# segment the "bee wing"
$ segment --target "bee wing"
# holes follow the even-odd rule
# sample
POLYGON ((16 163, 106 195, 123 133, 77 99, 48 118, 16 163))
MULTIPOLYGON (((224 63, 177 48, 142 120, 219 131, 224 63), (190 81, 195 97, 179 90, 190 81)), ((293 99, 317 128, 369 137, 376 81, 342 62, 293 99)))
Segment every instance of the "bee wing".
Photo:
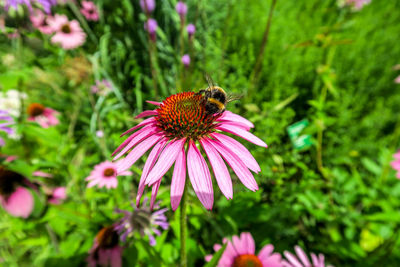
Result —
POLYGON ((240 94, 228 93, 227 96, 227 103, 241 99, 244 95, 245 94, 240 94))
POLYGON ((211 88, 215 86, 215 84, 213 80, 209 74, 208 73, 204 73, 204 76, 208 84, 209 88, 211 88))

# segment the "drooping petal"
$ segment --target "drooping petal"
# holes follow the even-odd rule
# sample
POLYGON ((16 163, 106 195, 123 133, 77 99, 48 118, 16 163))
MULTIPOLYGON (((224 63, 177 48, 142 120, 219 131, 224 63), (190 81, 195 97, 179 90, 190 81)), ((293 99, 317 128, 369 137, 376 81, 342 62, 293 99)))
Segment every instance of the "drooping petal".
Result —
POLYGON ((149 149, 157 142, 162 138, 162 134, 154 134, 149 137, 141 142, 133 149, 129 153, 124 159, 117 162, 117 171, 118 173, 122 172, 126 170, 131 166, 149 149))
POLYGON ((299 246, 295 246, 295 251, 298 257, 302 263, 306 266, 311 266, 311 264, 307 256, 303 250, 299 246))
POLYGON ((224 111, 222 115, 216 120, 219 121, 223 121, 238 122, 245 125, 249 128, 254 128, 254 124, 248 120, 241 116, 237 114, 233 113, 229 111, 224 111))
POLYGON ((232 199, 233 195, 233 191, 231 178, 228 170, 223 160, 219 154, 209 142, 207 138, 202 138, 200 142, 205 151, 213 169, 215 178, 216 178, 218 185, 224 195, 228 199, 232 199))
POLYGON ((167 140, 168 139, 164 138, 158 142, 154 147, 150 153, 146 162, 143 169, 138 188, 138 190, 136 198, 136 206, 139 207, 141 197, 142 197, 145 186, 145 181, 147 177, 148 174, 153 167, 165 144, 167 140))
POLYGON ((217 129, 231 133, 240 137, 259 146, 266 147, 268 147, 266 143, 256 136, 251 133, 247 131, 242 128, 236 126, 232 124, 226 123, 221 123, 215 128, 217 129))
POLYGON ((204 158, 203 157, 192 140, 189 142, 189 146, 187 160, 188 171, 190 180, 195 192, 199 199, 206 209, 211 210, 213 205, 213 190, 210 172, 204 158))
POLYGON ((158 115, 158 112, 155 110, 147 110, 145 111, 144 111, 135 117, 135 119, 146 117, 151 116, 158 115))
POLYGON ((161 179, 163 175, 167 172, 174 162, 175 161, 178 154, 181 150, 184 144, 186 139, 184 138, 174 141, 173 141, 166 145, 166 146, 162 152, 157 162, 153 168, 150 172, 146 180, 145 184, 152 185, 160 179, 161 179))
POLYGON ((248 150, 241 143, 230 137, 219 133, 212 133, 211 136, 227 146, 235 154, 240 155, 242 160, 249 169, 257 173, 261 171, 260 167, 257 162, 248 150))
POLYGON ((178 155, 176 159, 175 164, 173 175, 172 177, 170 193, 171 203, 172 210, 175 211, 179 205, 184 191, 185 186, 186 174, 186 161, 185 150, 183 146, 182 148, 178 155))
POLYGON ((151 196, 150 209, 153 210, 154 205, 158 191, 161 181, 161 179, 159 179, 152 187, 152 192, 151 196))
POLYGON ((122 134, 119 136, 121 137, 127 134, 132 132, 137 129, 146 125, 151 124, 156 122, 156 119, 153 117, 149 117, 151 118, 148 118, 144 120, 137 125, 133 127, 126 131, 122 134))
POLYGON ((217 140, 211 140, 211 138, 209 143, 213 145, 215 149, 219 152, 228 164, 229 164, 236 174, 241 182, 249 189, 253 191, 258 190, 258 186, 252 174, 251 173, 239 157, 239 156, 235 154, 220 142, 217 140))

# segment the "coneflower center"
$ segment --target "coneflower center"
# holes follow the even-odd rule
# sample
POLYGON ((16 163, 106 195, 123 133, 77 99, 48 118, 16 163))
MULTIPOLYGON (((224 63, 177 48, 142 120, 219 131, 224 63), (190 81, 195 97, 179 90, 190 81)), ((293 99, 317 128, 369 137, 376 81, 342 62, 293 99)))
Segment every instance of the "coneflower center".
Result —
POLYGON ((71 29, 69 24, 65 24, 61 27, 61 31, 64 33, 68 33, 66 34, 71 33, 71 29))
POLYGON ((42 115, 44 113, 45 107, 41 104, 37 103, 33 103, 28 106, 27 112, 29 116, 34 117, 42 115))
POLYGON ((235 258, 233 263, 232 267, 261 267, 263 266, 261 261, 260 260, 256 255, 250 254, 246 254, 244 255, 240 255, 235 258))
POLYGON ((194 140, 196 140, 203 136, 212 133, 216 125, 214 123, 220 115, 208 114, 205 109, 205 102, 202 95, 192 92, 185 92, 183 93, 175 94, 165 99, 157 110, 159 115, 156 118, 158 122, 157 126, 164 131, 167 137, 174 138, 183 138, 185 137, 194 140))
POLYGON ((22 184, 23 180, 24 179, 22 175, 13 171, 5 169, 3 166, 0 166, 0 193, 1 195, 6 197, 13 193, 18 185, 22 184))
POLYGON ((111 168, 106 168, 103 173, 105 177, 111 177, 115 175, 115 169, 111 168))
POLYGON ((114 229, 114 226, 109 226, 101 229, 96 236, 96 240, 100 248, 111 248, 117 245, 119 240, 119 237, 117 233, 114 229))

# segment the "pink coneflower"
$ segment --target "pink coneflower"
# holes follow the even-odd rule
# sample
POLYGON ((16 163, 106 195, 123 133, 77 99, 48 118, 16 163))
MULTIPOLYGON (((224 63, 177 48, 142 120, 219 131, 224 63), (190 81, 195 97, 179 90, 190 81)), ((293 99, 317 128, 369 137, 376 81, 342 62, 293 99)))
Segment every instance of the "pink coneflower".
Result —
POLYGON ((54 188, 51 194, 48 199, 48 202, 52 204, 57 205, 61 204, 63 200, 64 200, 67 198, 66 189, 65 187, 57 187, 55 188, 54 188))
POLYGON ((24 187, 25 182, 25 178, 21 175, 15 172, 8 170, 1 166, 0 167, 0 203, 7 212, 12 215, 18 217, 27 218, 31 213, 33 209, 34 205, 34 200, 32 195, 30 191, 24 187))
POLYGON ((154 43, 156 40, 156 32, 158 25, 157 26, 157 21, 154 19, 151 18, 147 20, 144 25, 144 29, 149 33, 150 37, 150 38, 154 43))
POLYGON ((286 256, 287 261, 285 260, 282 261, 284 267, 334 267, 331 265, 325 265, 325 258, 323 254, 319 254, 317 257, 314 253, 311 253, 312 264, 311 262, 310 262, 308 257, 301 247, 297 246, 295 246, 295 251, 297 255, 297 257, 291 253, 287 251, 284 252, 285 258, 286 256))
MULTIPOLYGON (((239 236, 233 236, 231 242, 224 237, 223 243, 228 243, 227 246, 220 259, 217 266, 220 267, 236 267, 243 266, 266 267, 282 267, 281 259, 281 255, 278 253, 272 253, 274 248, 272 244, 265 245, 261 250, 258 255, 255 255, 255 242, 250 233, 243 233, 239 236)), ((217 251, 222 247, 219 243, 214 245, 214 250, 217 251)), ((206 255, 206 261, 210 261, 212 259, 212 255, 206 255)))
POLYGON ((186 3, 185 3, 182 1, 178 1, 178 2, 175 7, 177 12, 182 20, 183 20, 185 16, 187 13, 187 7, 186 3))
POLYGON ((89 253, 89 257, 87 259, 89 267, 103 266, 120 267, 122 266, 122 256, 123 248, 119 244, 119 237, 113 225, 111 226, 105 227, 100 230, 94 239, 94 243, 89 253))
POLYGON ((390 163, 392 164, 391 165, 393 169, 397 172, 396 175, 396 177, 400 179, 400 149, 398 152, 393 155, 393 157, 396 159, 390 163))
POLYGON ((188 24, 186 28, 187 32, 188 32, 189 38, 193 36, 195 34, 196 28, 194 24, 188 24))
POLYGON ((53 18, 48 18, 48 22, 55 32, 55 35, 51 39, 52 43, 56 43, 60 44, 62 48, 67 50, 76 48, 84 44, 86 39, 86 35, 81 28, 77 20, 68 21, 68 18, 64 15, 56 14, 53 18))
POLYGON ((99 15, 97 7, 93 2, 89 1, 82 1, 81 3, 82 7, 80 10, 82 14, 86 17, 87 20, 98 21, 99 19, 99 15))
POLYGON ((160 227, 164 230, 166 230, 169 228, 169 224, 167 218, 164 214, 167 210, 167 208, 159 209, 159 203, 156 203, 154 208, 160 210, 152 211, 151 209, 147 204, 148 199, 145 198, 141 207, 137 209, 133 203, 132 204, 133 211, 131 213, 130 211, 117 209, 116 212, 124 214, 124 217, 120 221, 115 228, 121 236, 121 241, 125 242, 127 238, 132 236, 135 231, 140 233, 142 237, 146 235, 149 237, 149 242, 151 246, 156 245, 156 241, 154 235, 161 235, 161 231, 157 228, 160 227))
POLYGON ((47 127, 55 125, 59 124, 59 122, 55 115, 58 113, 58 112, 50 108, 48 108, 38 103, 33 103, 28 106, 27 110, 28 116, 29 114, 28 120, 31 121, 35 121, 44 128, 49 128, 47 127))
POLYGON ((190 61, 190 56, 187 54, 186 54, 182 56, 181 61, 184 65, 184 66, 189 67, 190 63, 191 59, 190 61))
POLYGON ((240 143, 234 139, 222 133, 226 132, 234 134, 262 147, 268 147, 263 141, 248 131, 255 126, 250 121, 238 115, 228 111, 222 113, 212 114, 207 111, 203 96, 193 92, 184 92, 169 97, 161 103, 151 102, 159 107, 154 110, 147 110, 140 114, 136 118, 150 117, 127 131, 123 135, 131 133, 140 128, 121 144, 113 154, 115 160, 128 153, 127 157, 118 162, 118 172, 124 171, 131 167, 144 153, 154 146, 146 161, 140 181, 136 201, 138 206, 146 185, 151 186, 152 190, 151 202, 154 203, 162 178, 175 162, 171 185, 171 204, 173 211, 178 207, 184 190, 186 177, 186 165, 192 186, 200 201, 208 210, 212 209, 214 199, 211 175, 208 166, 197 145, 200 145, 206 154, 214 171, 216 181, 222 192, 230 200, 233 196, 232 183, 228 169, 223 159, 229 164, 240 180, 246 187, 253 191, 258 190, 258 186, 250 170, 258 173, 261 168, 248 150, 240 143))
MULTIPOLYGON (((117 177, 117 164, 112 162, 106 161, 95 166, 94 169, 89 176, 84 180, 89 181, 90 181, 88 184, 88 188, 92 187, 96 185, 100 188, 102 187, 106 187, 108 189, 112 188, 116 188, 118 183, 117 177)), ((123 171, 125 172, 118 173, 118 175, 120 175, 127 176, 133 174, 129 171, 123 171)))
POLYGON ((156 4, 155 5, 155 0, 140 0, 140 5, 142 9, 145 13, 150 13, 154 11, 156 4))
POLYGON ((31 13, 30 18, 31 21, 33 26, 38 29, 38 30, 44 34, 52 34, 54 31, 54 29, 49 25, 47 21, 48 17, 42 11, 38 9, 36 9, 31 13))

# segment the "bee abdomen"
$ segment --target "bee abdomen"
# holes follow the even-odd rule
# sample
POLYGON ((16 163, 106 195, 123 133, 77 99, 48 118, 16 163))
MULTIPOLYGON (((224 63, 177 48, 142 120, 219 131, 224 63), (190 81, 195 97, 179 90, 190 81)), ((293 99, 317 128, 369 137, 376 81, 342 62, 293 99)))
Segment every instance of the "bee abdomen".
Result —
POLYGON ((220 113, 224 111, 225 109, 225 105, 218 100, 214 98, 208 98, 207 102, 205 106, 206 111, 210 114, 220 113))

